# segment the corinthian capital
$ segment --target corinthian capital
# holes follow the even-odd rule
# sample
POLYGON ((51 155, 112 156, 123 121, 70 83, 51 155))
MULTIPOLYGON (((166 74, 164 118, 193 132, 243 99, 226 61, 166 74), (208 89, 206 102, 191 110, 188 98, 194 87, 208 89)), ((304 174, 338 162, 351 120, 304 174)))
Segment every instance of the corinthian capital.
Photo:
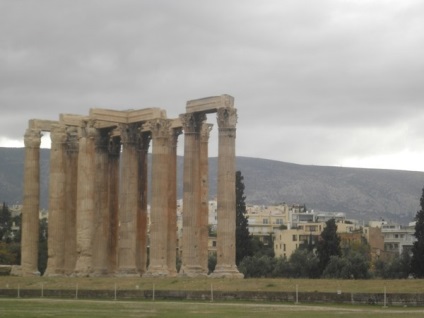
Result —
POLYGON ((189 113, 181 114, 180 117, 182 124, 183 129, 185 133, 193 133, 200 132, 200 129, 203 122, 206 118, 206 115, 202 113, 198 113, 192 112, 193 113, 189 113))
POLYGON ((42 135, 40 130, 28 128, 25 133, 24 137, 24 141, 25 147, 30 148, 39 148, 41 143, 41 139, 42 135))
POLYGON ((231 108, 228 107, 224 108, 219 108, 217 112, 217 120, 218 126, 220 129, 222 128, 226 129, 231 128, 235 128, 237 123, 237 109, 235 108, 231 108))
POLYGON ((57 146, 59 146, 66 143, 67 139, 66 127, 63 125, 57 124, 55 124, 51 126, 50 136, 51 140, 51 147, 53 148, 57 146))
POLYGON ((207 123, 203 123, 201 128, 200 137, 201 137, 201 141, 207 142, 209 138, 211 130, 212 130, 213 126, 213 124, 207 123))
POLYGON ((151 131, 152 137, 153 139, 158 138, 168 138, 169 136, 169 131, 171 127, 171 121, 168 119, 157 118, 159 119, 148 120, 143 126, 143 129, 146 129, 151 131))

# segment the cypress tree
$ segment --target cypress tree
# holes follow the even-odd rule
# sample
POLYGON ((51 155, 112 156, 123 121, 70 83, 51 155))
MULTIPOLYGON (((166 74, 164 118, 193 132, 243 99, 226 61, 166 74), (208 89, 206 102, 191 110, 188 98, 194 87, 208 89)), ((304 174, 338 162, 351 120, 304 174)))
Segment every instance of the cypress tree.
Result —
POLYGON ((424 188, 423 188, 421 197, 420 202, 421 209, 416 213, 415 220, 416 222, 415 227, 415 231, 414 235, 417 240, 414 243, 412 249, 411 272, 416 278, 424 278, 424 188))
POLYGON ((318 242, 317 247, 317 252, 319 260, 319 268, 321 273, 323 273, 330 260, 331 256, 341 256, 340 238, 337 234, 337 227, 335 219, 331 219, 326 222, 326 226, 321 234, 321 238, 318 242))
POLYGON ((237 171, 236 174, 236 264, 239 265, 239 264, 245 256, 252 256, 252 246, 251 237, 249 233, 248 226, 248 219, 246 215, 246 209, 245 198, 244 192, 245 186, 243 181, 244 179, 240 171, 237 171))

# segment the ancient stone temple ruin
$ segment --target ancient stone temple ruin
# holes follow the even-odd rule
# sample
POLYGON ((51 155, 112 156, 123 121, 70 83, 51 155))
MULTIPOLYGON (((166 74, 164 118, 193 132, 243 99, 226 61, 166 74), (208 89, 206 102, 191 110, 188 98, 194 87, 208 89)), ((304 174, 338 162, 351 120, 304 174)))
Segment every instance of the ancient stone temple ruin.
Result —
POLYGON ((61 114, 58 121, 30 120, 25 136, 24 200, 23 207, 21 273, 26 276, 39 274, 37 269, 38 255, 40 175, 39 153, 42 131, 50 132, 51 139, 50 178, 49 182, 48 257, 46 276, 137 276, 152 277, 183 276, 189 277, 206 276, 208 272, 208 139, 212 125, 206 122, 206 114, 216 113, 219 133, 218 146, 218 176, 217 195, 218 211, 217 240, 217 267, 210 277, 242 277, 235 264, 235 145, 237 113, 232 96, 224 95, 188 101, 186 107, 186 112, 175 119, 168 119, 164 110, 157 108, 122 111, 92 108, 87 116, 61 114), (182 264, 178 274, 176 269, 177 231, 176 204, 177 199, 176 182, 177 139, 182 133, 184 137, 183 207, 182 264), (150 206, 150 227, 148 232, 148 189, 151 193, 150 206), (149 167, 147 158, 150 145, 152 159, 149 167), (147 176, 150 167, 152 176, 150 185, 147 176), (147 268, 147 253, 149 249, 149 264, 147 268))

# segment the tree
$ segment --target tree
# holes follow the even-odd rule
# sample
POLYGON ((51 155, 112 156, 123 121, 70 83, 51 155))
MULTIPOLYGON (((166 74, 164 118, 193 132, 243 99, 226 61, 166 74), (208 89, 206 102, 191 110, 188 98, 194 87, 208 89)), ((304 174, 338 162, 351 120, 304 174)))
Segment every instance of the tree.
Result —
POLYGON ((411 272, 416 278, 424 278, 424 187, 422 193, 420 200, 420 205, 421 209, 416 213, 415 220, 416 222, 415 227, 415 231, 414 235, 416 239, 412 247, 411 272))
POLYGON ((248 219, 246 215, 246 208, 244 190, 245 188, 243 180, 244 179, 240 171, 237 171, 236 174, 236 264, 239 265, 243 258, 247 256, 252 256, 252 243, 248 228, 248 219))
POLYGON ((337 227, 335 219, 331 219, 326 222, 326 226, 322 232, 320 239, 317 244, 317 253, 319 260, 319 267, 320 273, 323 273, 330 260, 331 256, 341 256, 340 238, 337 234, 337 227))
POLYGON ((9 239, 9 237, 11 233, 11 213, 7 206, 5 202, 3 202, 2 208, 0 212, 0 241, 9 239))

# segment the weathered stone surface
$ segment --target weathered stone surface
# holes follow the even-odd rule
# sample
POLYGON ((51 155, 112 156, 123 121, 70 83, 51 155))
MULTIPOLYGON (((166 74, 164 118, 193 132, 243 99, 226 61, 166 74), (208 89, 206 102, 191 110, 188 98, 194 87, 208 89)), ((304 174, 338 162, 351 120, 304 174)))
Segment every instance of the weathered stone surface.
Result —
POLYGON ((184 144, 184 172, 183 180, 184 184, 183 195, 183 226, 182 249, 182 263, 179 275, 182 276, 192 277, 204 275, 208 275, 204 268, 200 263, 200 224, 201 220, 200 213, 201 209, 200 194, 200 159, 199 155, 200 147, 200 130, 205 119, 205 115, 196 113, 188 113, 180 116, 183 125, 185 141, 184 144))
POLYGON ((24 194, 22 214, 21 264, 22 276, 40 275, 38 268, 38 256, 39 224, 39 206, 40 176, 39 157, 41 138, 41 134, 40 130, 29 128, 26 132, 24 137, 25 147, 24 187, 24 194))
POLYGON ((211 277, 230 277, 239 278, 244 276, 239 273, 235 264, 235 238, 236 222, 235 177, 235 137, 237 118, 237 113, 235 108, 222 108, 218 110, 217 119, 219 131, 218 168, 217 209, 218 224, 217 225, 217 265, 211 277))
POLYGON ((60 276, 64 274, 65 256, 65 243, 66 239, 65 234, 66 222, 65 213, 66 173, 65 168, 66 144, 67 138, 66 131, 66 127, 62 125, 56 124, 51 126, 51 131, 50 135, 51 139, 50 164, 49 199, 49 218, 48 257, 47 267, 44 276, 60 276))
POLYGON ((204 113, 214 113, 220 108, 230 108, 234 107, 234 98, 229 95, 223 95, 217 96, 193 100, 187 102, 186 109, 187 113, 199 112, 204 113))

